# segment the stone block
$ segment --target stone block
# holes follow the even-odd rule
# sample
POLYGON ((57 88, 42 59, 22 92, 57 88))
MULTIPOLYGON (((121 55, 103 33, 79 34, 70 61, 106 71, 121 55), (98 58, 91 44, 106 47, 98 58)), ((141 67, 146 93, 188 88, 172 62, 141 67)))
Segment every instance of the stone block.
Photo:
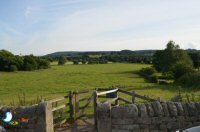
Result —
POLYGON ((174 102, 169 102, 167 103, 169 111, 169 112, 171 116, 178 116, 178 113, 176 105, 175 106, 174 102))
POLYGON ((154 111, 154 115, 157 116, 159 116, 160 117, 164 115, 162 106, 160 102, 158 101, 154 101, 156 102, 152 102, 152 106, 154 111))
POLYGON ((152 117, 154 116, 154 111, 152 107, 151 103, 147 103, 146 105, 147 111, 149 116, 152 117))
POLYGON ((124 110, 123 113, 124 111, 123 116, 125 118, 129 118, 138 117, 138 109, 136 105, 134 104, 129 104, 124 106, 124 110))
POLYGON ((168 107, 166 103, 164 102, 162 103, 161 103, 163 110, 164 116, 168 117, 169 115, 168 107))
POLYGON ((179 116, 183 116, 184 114, 184 110, 182 104, 183 103, 177 102, 173 103, 176 105, 178 113, 179 116))
POLYGON ((198 112, 196 108, 195 103, 191 102, 192 103, 186 103, 188 108, 188 112, 190 116, 194 116, 198 115, 198 112))
POLYGON ((124 118, 123 116, 124 110, 124 106, 122 105, 119 106, 113 106, 111 109, 111 117, 114 118, 121 118, 119 119, 124 118))
POLYGON ((145 105, 146 104, 138 104, 138 109, 140 118, 141 117, 147 117, 147 109, 145 105))

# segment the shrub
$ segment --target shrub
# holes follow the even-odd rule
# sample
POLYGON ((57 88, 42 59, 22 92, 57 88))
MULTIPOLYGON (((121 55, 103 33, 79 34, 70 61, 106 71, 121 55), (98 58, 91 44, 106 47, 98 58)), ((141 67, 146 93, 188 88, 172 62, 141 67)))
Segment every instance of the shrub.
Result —
POLYGON ((153 74, 147 77, 147 79, 152 83, 157 83, 158 82, 158 78, 157 75, 153 74))
POLYGON ((32 55, 27 55, 29 56, 24 56, 24 70, 26 71, 30 71, 38 69, 38 65, 36 57, 32 55))
POLYGON ((151 67, 146 67, 148 68, 143 68, 140 70, 140 74, 143 76, 146 76, 154 74, 156 72, 155 68, 151 67))
POLYGON ((159 79, 166 79, 164 80, 174 79, 174 75, 173 72, 166 72, 161 75, 163 76, 159 76, 159 79))
POLYGON ((200 87, 200 72, 193 72, 191 73, 187 73, 180 77, 177 81, 177 83, 183 86, 192 87, 200 87))
POLYGON ((156 70, 152 67, 148 67, 146 68, 142 68, 139 72, 139 74, 149 81, 153 83, 157 83, 158 79, 158 78, 155 73, 156 73, 156 70))
POLYGON ((177 63, 177 65, 176 63, 172 69, 172 71, 174 75, 175 80, 176 80, 180 77, 187 73, 189 73, 193 71, 193 69, 190 65, 186 65, 181 63, 177 63))
POLYGON ((38 65, 39 65, 38 69, 46 69, 50 67, 50 62, 48 60, 44 59, 38 59, 38 65))

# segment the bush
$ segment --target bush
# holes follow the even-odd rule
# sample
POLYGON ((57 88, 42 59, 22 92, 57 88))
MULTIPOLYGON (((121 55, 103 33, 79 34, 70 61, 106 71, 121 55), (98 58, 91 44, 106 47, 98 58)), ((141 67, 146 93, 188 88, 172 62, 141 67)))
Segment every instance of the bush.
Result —
POLYGON ((151 75, 155 73, 156 73, 156 72, 155 68, 151 67, 146 67, 148 68, 143 68, 140 70, 140 74, 143 76, 146 76, 151 75))
POLYGON ((159 79, 163 79, 167 80, 174 79, 174 75, 173 72, 166 72, 161 75, 163 76, 159 76, 159 79))
POLYGON ((38 69, 46 69, 50 67, 50 62, 48 60, 42 59, 38 59, 38 63, 39 65, 38 69))
POLYGON ((187 65, 180 63, 179 63, 175 64, 175 65, 172 69, 173 75, 174 73, 174 79, 176 80, 182 76, 187 73, 193 72, 193 68, 189 65, 187 65))
POLYGON ((80 62, 76 60, 74 61, 73 62, 74 65, 78 65, 79 63, 80 62))
POLYGON ((185 74, 178 79, 177 82, 179 84, 183 86, 192 87, 200 87, 200 72, 191 72, 193 73, 189 73, 185 74))
POLYGON ((158 78, 157 75, 153 74, 147 77, 148 81, 150 81, 152 83, 157 83, 158 82, 158 78))
POLYGON ((153 67, 148 67, 146 68, 142 68, 139 72, 139 74, 152 83, 157 83, 158 79, 158 78, 156 74, 155 75, 156 71, 153 67))

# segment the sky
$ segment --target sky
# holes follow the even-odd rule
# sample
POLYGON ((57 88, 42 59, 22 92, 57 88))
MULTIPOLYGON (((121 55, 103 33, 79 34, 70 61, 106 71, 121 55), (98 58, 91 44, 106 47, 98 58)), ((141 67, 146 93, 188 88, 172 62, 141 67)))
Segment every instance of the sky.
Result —
POLYGON ((200 49, 200 0, 0 0, 0 49, 5 49, 17 54, 26 54, 43 55, 54 52, 61 51, 117 51, 125 49, 133 50, 156 49, 164 49, 168 41, 172 40, 179 44, 181 48, 185 49, 190 48, 200 49))

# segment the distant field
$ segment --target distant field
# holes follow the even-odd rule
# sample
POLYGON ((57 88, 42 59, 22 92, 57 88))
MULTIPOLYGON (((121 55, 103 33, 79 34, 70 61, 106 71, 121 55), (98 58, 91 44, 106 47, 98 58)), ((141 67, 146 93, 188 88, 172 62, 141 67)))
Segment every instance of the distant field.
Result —
POLYGON ((18 96, 23 94, 24 92, 26 97, 26 101, 35 100, 38 96, 42 96, 44 98, 51 98, 66 94, 67 91, 76 89, 79 90, 93 89, 99 87, 123 86, 127 89, 131 89, 141 94, 148 95, 155 98, 160 97, 164 99, 168 99, 178 92, 177 86, 168 86, 166 85, 162 86, 155 84, 149 83, 135 73, 135 72, 144 67, 147 67, 151 65, 139 64, 133 64, 117 63, 105 64, 83 65, 73 65, 69 63, 63 66, 59 66, 58 67, 56 63, 52 63, 51 69, 28 72, 16 72, 12 73, 0 72, 0 103, 4 103, 9 104, 13 100, 18 103, 18 96))

